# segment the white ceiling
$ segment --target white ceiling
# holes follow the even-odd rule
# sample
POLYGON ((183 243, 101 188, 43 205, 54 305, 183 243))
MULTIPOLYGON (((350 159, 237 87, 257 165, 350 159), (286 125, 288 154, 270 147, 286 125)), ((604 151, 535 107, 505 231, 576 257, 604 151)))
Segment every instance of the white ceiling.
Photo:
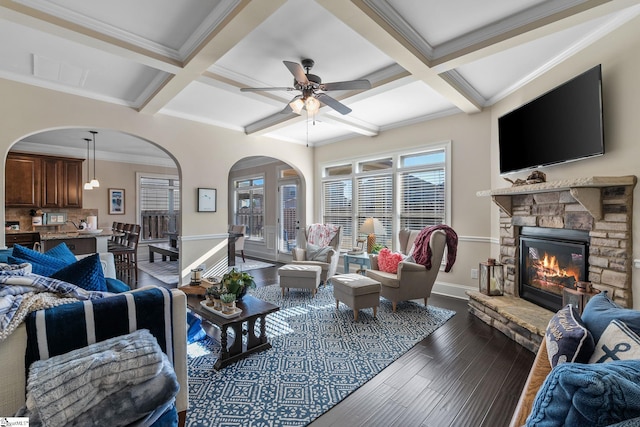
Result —
MULTIPOLYGON (((312 145, 326 144, 362 135, 372 136, 391 128, 462 112, 472 114, 494 103, 640 13, 640 1, 513 0, 179 0, 91 0, 0 0, 0 77, 133 108, 144 114, 165 114, 232 129, 250 135, 266 135, 274 139, 312 145), (316 61, 311 73, 321 76, 323 83, 368 78, 374 87, 365 91, 333 91, 328 93, 353 110, 348 116, 323 106, 312 125, 302 116, 280 113, 298 91, 239 92, 242 87, 292 87, 294 78, 281 61, 299 62, 305 57, 316 61)), ((101 130, 97 138, 100 157, 109 158, 108 152, 149 157, 164 156, 161 150, 119 132, 101 130)), ((70 146, 82 154, 88 129, 67 129, 29 137, 20 143, 55 151, 57 146, 70 146)))

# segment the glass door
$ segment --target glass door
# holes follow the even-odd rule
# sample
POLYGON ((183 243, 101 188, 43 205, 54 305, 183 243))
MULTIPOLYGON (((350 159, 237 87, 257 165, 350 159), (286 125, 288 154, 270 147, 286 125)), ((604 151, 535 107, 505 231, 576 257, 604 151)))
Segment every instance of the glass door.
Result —
POLYGON ((281 255, 290 255, 292 251, 296 246, 297 234, 299 228, 298 207, 298 198, 299 186, 297 182, 291 182, 289 183, 281 183, 279 186, 279 219, 278 258, 281 255))

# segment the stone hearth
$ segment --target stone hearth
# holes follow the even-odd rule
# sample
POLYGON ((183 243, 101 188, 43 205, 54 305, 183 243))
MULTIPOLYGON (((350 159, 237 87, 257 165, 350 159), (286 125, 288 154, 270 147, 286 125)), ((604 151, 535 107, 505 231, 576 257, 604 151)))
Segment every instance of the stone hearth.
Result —
POLYGON ((620 305, 626 307, 632 307, 631 279, 632 267, 632 234, 633 190, 636 183, 636 176, 595 177, 518 186, 478 192, 477 196, 490 196, 500 208, 500 261, 505 267, 505 297, 489 297, 468 291, 470 311, 484 321, 500 330, 532 351, 536 351, 549 318, 554 314, 540 307, 537 315, 544 325, 529 322, 529 303, 518 297, 519 264, 519 236, 521 227, 539 227, 588 231, 590 239, 588 260, 589 264, 588 279, 596 290, 608 291, 610 297, 620 305))

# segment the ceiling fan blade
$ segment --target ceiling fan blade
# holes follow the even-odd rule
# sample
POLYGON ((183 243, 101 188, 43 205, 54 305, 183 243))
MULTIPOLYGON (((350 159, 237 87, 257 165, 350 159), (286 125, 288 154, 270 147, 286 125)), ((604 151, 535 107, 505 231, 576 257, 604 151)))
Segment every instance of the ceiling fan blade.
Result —
POLYGON ((316 95, 316 98, 323 103, 337 111, 342 114, 345 115, 353 111, 348 107, 326 94, 321 93, 316 95))
POLYGON ((264 87, 262 88, 240 88, 241 93, 242 92, 249 92, 268 91, 290 91, 297 90, 297 89, 290 87, 264 87))
POLYGON ((336 82, 321 84, 319 88, 324 91, 341 90, 365 90, 371 88, 371 84, 369 80, 364 79, 360 80, 354 80, 350 81, 336 82))
POLYGON ((307 86, 310 84, 304 71, 301 65, 297 63, 289 61, 283 61, 284 64, 289 70, 293 75, 295 79, 299 84, 303 86, 307 86))

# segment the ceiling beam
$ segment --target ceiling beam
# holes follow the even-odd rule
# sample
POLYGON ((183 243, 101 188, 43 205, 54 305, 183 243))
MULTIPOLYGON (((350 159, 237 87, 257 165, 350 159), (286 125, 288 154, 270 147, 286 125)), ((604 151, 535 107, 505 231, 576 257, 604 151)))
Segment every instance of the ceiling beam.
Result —
POLYGON ((581 24, 622 10, 638 4, 637 0, 590 0, 556 13, 534 21, 526 25, 520 26, 511 30, 469 45, 452 53, 437 58, 432 61, 433 69, 440 73, 454 69, 464 65, 507 50, 581 24))
POLYGON ((166 81, 164 85, 153 94, 138 111, 150 114, 155 114, 184 89, 188 85, 195 80, 219 59, 278 9, 287 0, 242 0, 216 30, 211 33, 201 45, 185 62, 182 69, 166 81))
POLYGON ((424 82, 463 111, 467 113, 475 113, 481 111, 482 107, 474 99, 453 86, 439 75, 436 71, 431 68, 429 61, 425 56, 412 46, 396 31, 378 15, 363 0, 354 0, 346 2, 336 2, 332 0, 317 0, 317 2, 331 13, 365 38, 390 57, 410 73, 416 79, 424 82))

